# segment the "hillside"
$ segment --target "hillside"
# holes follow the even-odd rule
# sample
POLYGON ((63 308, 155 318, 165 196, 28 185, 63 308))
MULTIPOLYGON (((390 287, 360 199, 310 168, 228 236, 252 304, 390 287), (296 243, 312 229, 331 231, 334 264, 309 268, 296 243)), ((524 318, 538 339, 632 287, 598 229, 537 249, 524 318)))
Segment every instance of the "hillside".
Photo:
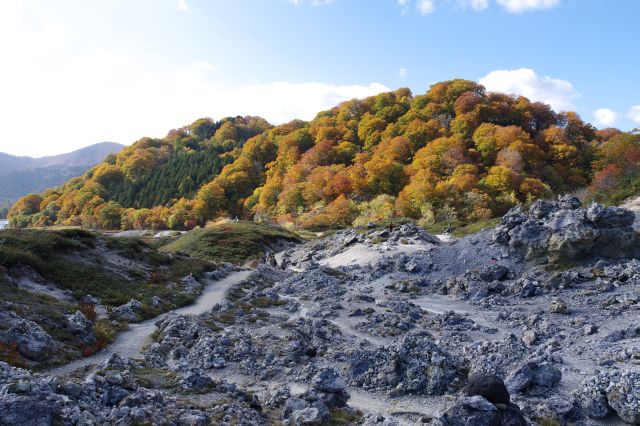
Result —
POLYGON ((12 156, 4 153, 0 153, 0 207, 5 204, 12 203, 29 193, 39 193, 49 188, 56 187, 74 177, 82 175, 88 169, 104 160, 108 155, 119 152, 125 145, 109 142, 102 142, 66 154, 37 158, 12 156))
POLYGON ((71 167, 59 166, 52 166, 40 168, 16 171, 7 174, 0 177, 2 181, 0 188, 0 200, 6 203, 13 203, 21 197, 27 194, 35 192, 42 192, 49 188, 55 187, 60 185, 72 178, 83 174, 92 164, 88 164, 83 166, 75 166, 71 167))
POLYGON ((254 259, 262 259, 267 252, 273 254, 301 241, 297 235, 278 227, 250 222, 232 222, 228 223, 216 224, 200 229, 195 229, 185 234, 176 240, 161 248, 160 252, 184 253, 197 258, 218 262, 242 263, 254 259))
POLYGON ((205 278, 205 272, 216 270, 215 264, 193 259, 160 253, 149 245, 137 239, 108 237, 74 229, 53 231, 35 230, 0 230, 0 360, 31 367, 60 363, 91 354, 107 345, 119 331, 127 328, 126 322, 136 322, 194 302, 202 288, 190 284, 182 279, 191 274, 198 278, 205 278), (46 346, 40 346, 30 343, 30 339, 37 339, 45 335, 46 346), (81 329, 74 329, 78 321, 81 329), (14 348, 9 342, 18 343, 14 348), (134 298, 137 302, 129 303, 134 298))
POLYGON ((418 220, 425 225, 442 222, 471 223, 499 216, 516 204, 528 204, 538 198, 586 188, 588 196, 614 202, 623 195, 618 188, 638 188, 640 135, 611 129, 599 131, 572 112, 555 113, 548 105, 498 93, 489 93, 477 82, 453 80, 434 84, 426 94, 414 96, 407 88, 360 100, 352 100, 320 113, 311 122, 295 121, 275 127, 258 118, 201 119, 160 139, 144 138, 86 173, 55 190, 22 198, 9 213, 14 226, 62 224, 113 229, 188 229, 222 215, 265 218, 290 227, 317 229, 386 221, 395 216, 418 220))

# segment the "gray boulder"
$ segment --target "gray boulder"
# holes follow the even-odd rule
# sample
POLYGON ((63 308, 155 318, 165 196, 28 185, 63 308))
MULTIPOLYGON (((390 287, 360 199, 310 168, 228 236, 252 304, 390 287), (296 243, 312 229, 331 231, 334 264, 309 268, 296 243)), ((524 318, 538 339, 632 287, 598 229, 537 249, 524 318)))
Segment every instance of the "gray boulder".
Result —
POLYGON ((82 312, 76 311, 75 313, 67 317, 67 323, 70 330, 73 333, 85 344, 91 346, 96 343, 96 338, 94 334, 91 321, 88 320, 82 312))
POLYGON ((552 313, 562 314, 566 314, 569 312, 566 304, 563 300, 559 299, 555 299, 553 300, 552 300, 549 306, 549 311, 552 313))
POLYGON ((596 239, 599 235, 598 230, 594 227, 586 223, 585 211, 581 210, 561 210, 551 214, 545 224, 550 233, 548 241, 548 250, 557 257, 571 259, 575 259, 586 256, 592 252, 596 243, 596 239))
POLYGON ((597 226, 605 228, 615 228, 632 226, 635 219, 635 212, 618 207, 612 207, 606 208, 599 204, 593 203, 586 209, 586 215, 588 220, 597 226))
POLYGON ((545 361, 538 362, 534 360, 524 364, 509 375, 506 381, 507 390, 512 393, 519 393, 525 391, 530 388, 536 386, 546 388, 555 387, 560 382, 562 375, 560 371, 554 366, 545 361))
POLYGON ((323 419, 320 412, 318 408, 314 407, 308 407, 301 410, 294 411, 290 417, 295 425, 319 425, 322 423, 323 419))
POLYGON ((589 377, 584 380, 580 388, 575 392, 575 396, 587 416, 594 419, 599 419, 605 417, 611 412, 606 395, 606 389, 609 383, 609 378, 603 374, 599 374, 594 376, 589 377))
POLYGON ((390 391, 392 395, 414 394, 427 395, 440 395, 453 390, 465 377, 462 360, 454 356, 438 346, 426 331, 408 333, 400 338, 392 346, 372 349, 360 349, 351 353, 350 384, 369 390, 374 389, 382 391, 390 391))
POLYGON ((559 209, 572 210, 578 209, 582 204, 578 198, 567 194, 563 195, 559 195, 557 201, 557 205, 559 209))
POLYGON ((432 423, 435 426, 467 426, 471 425, 478 426, 526 426, 527 423, 520 409, 514 404, 508 404, 499 408, 481 396, 477 395, 475 396, 460 398, 455 405, 450 408, 443 413, 436 413, 432 423))
POLYGON ((336 393, 344 391, 346 388, 346 383, 342 377, 332 368, 325 368, 319 372, 313 377, 312 382, 312 387, 316 390, 322 392, 336 393))
POLYGON ((53 403, 44 399, 40 400, 33 397, 10 394, 0 397, 0 426, 12 426, 16 425, 25 426, 48 426, 52 425, 57 416, 60 414, 60 407, 53 403))
POLYGON ((601 372, 584 380, 579 388, 574 394, 586 415, 594 419, 599 419, 603 418, 613 411, 626 423, 638 425, 640 421, 640 372, 627 370, 613 370, 601 372))
POLYGON ((115 318, 122 321, 131 322, 139 322, 141 319, 142 303, 135 299, 131 299, 129 302, 123 305, 113 308, 112 313, 115 318))
POLYGON ((51 357, 54 342, 51 336, 39 325, 32 321, 23 319, 19 319, 11 322, 9 329, 4 332, 0 333, 0 341, 10 344, 15 343, 20 354, 29 359, 35 361, 45 361, 51 357))
POLYGON ((178 420, 178 426, 205 426, 210 424, 209 420, 203 413, 195 412, 188 412, 181 414, 178 420))
POLYGON ((497 265, 491 265, 483 269, 479 274, 481 279, 486 282, 501 281, 507 279, 509 273, 509 269, 505 266, 495 264, 497 265))
POLYGON ((569 196, 561 196, 555 202, 540 200, 534 203, 526 213, 519 206, 511 210, 504 216, 501 225, 496 228, 493 234, 493 240, 498 243, 508 245, 512 251, 523 253, 527 258, 548 257, 552 260, 575 259, 604 256, 614 258, 629 256, 637 251, 636 235, 632 226, 635 217, 635 213, 616 207, 606 207, 594 203, 586 209, 581 209, 579 199, 569 196))
POLYGON ((527 346, 531 346, 536 342, 537 338, 535 331, 531 330, 527 330, 523 332, 522 336, 522 340, 527 346))
POLYGON ((542 219, 552 212, 558 209, 558 205, 548 200, 539 199, 532 204, 529 209, 529 215, 537 219, 542 219))
POLYGON ((609 406, 614 410, 621 419, 627 423, 634 425, 640 425, 640 372, 630 371, 623 371, 612 378, 606 391, 606 395, 609 406))
POLYGON ((554 395, 549 397, 541 399, 538 403, 532 403, 527 406, 530 418, 545 419, 556 422, 563 425, 574 424, 584 424, 580 421, 585 419, 579 407, 576 403, 575 399, 554 395))

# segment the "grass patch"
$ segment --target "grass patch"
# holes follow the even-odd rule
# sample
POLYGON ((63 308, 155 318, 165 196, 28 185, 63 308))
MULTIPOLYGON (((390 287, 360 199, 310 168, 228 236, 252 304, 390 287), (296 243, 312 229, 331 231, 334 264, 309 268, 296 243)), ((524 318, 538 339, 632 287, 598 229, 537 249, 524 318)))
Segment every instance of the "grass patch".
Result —
POLYGON ((350 425, 357 424, 362 418, 362 413, 356 410, 352 410, 337 408, 331 408, 330 411, 330 417, 327 423, 329 425, 335 426, 350 425))
POLYGON ((211 225, 205 228, 195 229, 185 234, 175 241, 161 248, 160 251, 164 252, 185 253, 197 258, 218 262, 242 263, 263 256, 265 251, 281 242, 301 242, 300 238, 295 234, 283 228, 275 226, 245 221, 211 225))
POLYGON ((536 418, 536 423, 541 426, 561 426, 562 424, 561 422, 555 419, 551 418, 538 418, 537 420, 536 418))
MULTIPOLYGON (((12 230, 0 231, 0 266, 10 268, 19 263, 30 266, 46 279, 60 288, 70 290, 77 299, 89 294, 99 298, 104 304, 116 306, 135 298, 148 305, 151 298, 156 295, 169 303, 168 307, 183 306, 192 302, 196 295, 186 295, 177 291, 168 283, 177 281, 192 272, 197 278, 215 267, 207 262, 197 259, 170 256, 157 252, 142 241, 131 238, 100 237, 89 232, 77 229, 47 230, 12 230), (103 257, 96 247, 99 239, 103 239, 106 248, 113 253, 129 260, 138 266, 122 268, 117 265, 110 265, 108 258, 103 257)), ((159 314, 150 309, 148 317, 159 314)))
POLYGON ((235 312, 231 311, 224 311, 226 312, 222 312, 218 313, 214 316, 215 320, 223 324, 228 325, 234 325, 236 322, 236 316, 235 312))
POLYGON ((432 234, 442 234, 447 227, 451 226, 452 234, 457 237, 462 237, 476 233, 486 228, 495 228, 500 222, 502 218, 493 218, 485 220, 469 223, 467 223, 457 220, 450 222, 437 222, 433 224, 422 226, 426 231, 432 234))
POLYGON ((388 239, 389 238, 380 237, 376 237, 370 242, 373 244, 380 244, 387 241, 388 239))
POLYGON ((462 237, 468 235, 474 234, 484 229, 494 228, 501 223, 501 218, 493 218, 468 224, 464 226, 456 227, 452 232, 454 236, 458 237, 462 237))
POLYGON ((603 192, 596 194, 596 201, 597 201, 607 206, 618 205, 626 201, 627 199, 638 196, 640 193, 640 177, 629 179, 625 179, 627 182, 619 182, 615 189, 607 192, 603 192))
POLYGON ((124 323, 114 323, 108 319, 101 319, 93 322, 93 331, 96 338, 96 344, 94 348, 83 348, 83 356, 88 356, 104 348, 114 340, 119 332, 126 330, 128 328, 128 324, 124 323))
POLYGON ((287 302, 283 300, 274 300, 270 298, 266 297, 259 297, 252 299, 250 302, 251 305, 258 308, 267 308, 275 306, 281 306, 286 304, 287 302))
POLYGON ((172 389, 177 387, 179 383, 179 379, 176 373, 170 371, 148 367, 140 367, 132 369, 132 373, 136 378, 139 384, 144 387, 150 389, 172 389))

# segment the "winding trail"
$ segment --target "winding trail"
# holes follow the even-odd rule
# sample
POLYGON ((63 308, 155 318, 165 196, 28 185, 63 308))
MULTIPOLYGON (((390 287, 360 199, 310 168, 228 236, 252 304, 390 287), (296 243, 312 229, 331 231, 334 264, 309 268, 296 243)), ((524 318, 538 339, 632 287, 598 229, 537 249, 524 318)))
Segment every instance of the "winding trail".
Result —
POLYGON ((103 350, 89 357, 83 358, 53 369, 47 372, 53 375, 62 375, 70 373, 86 366, 98 364, 105 361, 115 353, 123 357, 135 358, 141 355, 143 348, 156 328, 155 324, 169 313, 174 313, 184 315, 197 315, 208 311, 215 305, 223 300, 228 289, 234 285, 246 279, 253 272, 248 269, 231 273, 221 280, 206 280, 207 284, 202 293, 195 303, 166 313, 138 324, 131 324, 128 330, 119 334, 113 343, 103 350))

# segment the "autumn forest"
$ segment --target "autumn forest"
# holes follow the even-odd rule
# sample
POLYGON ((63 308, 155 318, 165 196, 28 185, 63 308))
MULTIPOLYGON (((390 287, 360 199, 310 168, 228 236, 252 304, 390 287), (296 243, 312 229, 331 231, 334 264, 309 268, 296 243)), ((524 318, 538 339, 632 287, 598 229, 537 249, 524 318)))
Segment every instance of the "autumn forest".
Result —
POLYGON ((162 139, 144 138, 58 188, 22 197, 9 212, 10 223, 17 227, 63 225, 108 229, 189 229, 221 216, 271 221, 285 226, 315 230, 386 221, 394 217, 414 219, 424 224, 445 221, 479 222, 504 214, 510 207, 564 192, 578 192, 585 201, 617 202, 640 191, 640 133, 611 129, 597 130, 573 112, 555 112, 546 104, 500 93, 487 93, 483 86, 471 81, 454 80, 433 84, 426 94, 415 96, 406 88, 364 99, 348 101, 322 112, 309 122, 297 120, 275 127, 260 117, 231 117, 217 121, 202 118, 185 127, 172 130, 162 139))

